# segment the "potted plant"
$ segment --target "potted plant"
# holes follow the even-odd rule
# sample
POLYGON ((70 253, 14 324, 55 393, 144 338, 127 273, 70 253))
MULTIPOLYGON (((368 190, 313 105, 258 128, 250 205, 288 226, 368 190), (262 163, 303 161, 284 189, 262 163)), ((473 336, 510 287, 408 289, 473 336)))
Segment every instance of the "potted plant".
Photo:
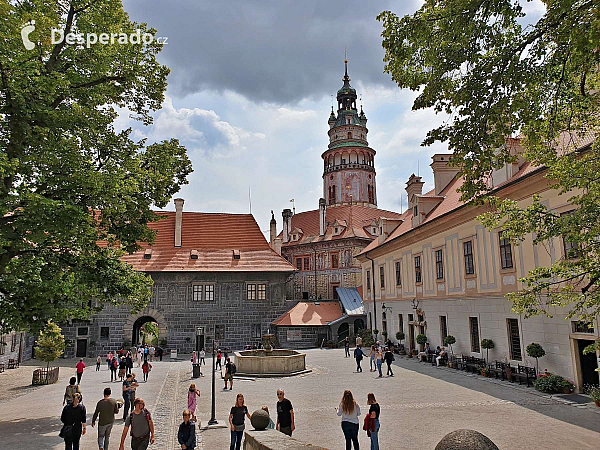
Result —
POLYGON ((418 351, 417 349, 413 349, 412 352, 413 357, 418 355, 418 351))
POLYGON ((382 335, 385 342, 387 340, 388 332, 386 331, 382 331, 382 335))
POLYGON ((563 379, 561 383, 564 395, 565 394, 570 394, 574 389, 574 383, 567 379, 563 379))
POLYGON ((481 375, 485 377, 488 377, 490 373, 490 372, 489 368, 486 367, 481 369, 481 375))
POLYGON ((445 344, 443 345, 449 346, 451 351, 451 354, 453 354, 452 346, 456 341, 455 337, 451 335, 447 335, 443 342, 445 344))
MULTIPOLYGON (((396 334, 396 338, 399 342, 399 343, 405 339, 405 333, 401 331, 398 331, 396 334)), ((403 345, 399 345, 399 354, 404 355, 406 354, 406 352, 403 345)))
POLYGON ((420 346, 424 346, 427 342, 427 336, 424 334, 420 334, 416 336, 416 341, 420 346))
POLYGON ((481 347, 487 350, 486 357, 486 363, 490 362, 489 361, 489 349, 493 349, 495 346, 494 342, 490 339, 483 339, 481 343, 481 347))
POLYGON ((536 372, 539 373, 539 365, 538 358, 544 357, 545 353, 545 352, 541 345, 536 343, 531 343, 526 347, 526 351, 527 355, 536 359, 536 372))
POLYGON ((379 333, 379 330, 377 329, 373 329, 374 340, 377 341, 377 337, 379 333))
POLYGON ((586 386, 585 391, 592 399, 596 405, 596 406, 600 407, 600 386, 586 386))

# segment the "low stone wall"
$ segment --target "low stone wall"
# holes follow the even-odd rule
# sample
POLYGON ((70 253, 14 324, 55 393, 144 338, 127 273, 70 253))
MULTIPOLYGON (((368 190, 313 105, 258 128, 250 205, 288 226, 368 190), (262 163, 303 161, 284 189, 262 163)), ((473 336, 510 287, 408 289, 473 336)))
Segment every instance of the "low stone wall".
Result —
POLYGON ((292 450, 304 450, 308 449, 313 450, 326 450, 325 448, 302 442, 273 429, 269 429, 261 431, 245 431, 244 447, 243 445, 244 450, 277 450, 281 449, 292 450))
POLYGON ((237 373, 244 374, 289 374, 302 371, 306 369, 305 360, 305 354, 290 350, 274 350, 271 352, 266 352, 262 350, 248 351, 235 352, 235 358, 237 373), (263 355, 269 354, 268 357, 263 355))

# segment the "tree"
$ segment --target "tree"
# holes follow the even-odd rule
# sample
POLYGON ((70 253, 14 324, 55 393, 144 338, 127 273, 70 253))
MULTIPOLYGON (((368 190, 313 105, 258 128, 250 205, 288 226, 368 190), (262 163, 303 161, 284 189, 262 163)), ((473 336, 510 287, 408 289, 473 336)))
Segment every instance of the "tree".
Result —
POLYGON ((38 331, 51 319, 59 323, 71 318, 86 319, 105 304, 124 304, 135 310, 143 309, 151 295, 151 278, 122 261, 121 257, 140 248, 139 243, 153 242, 154 234, 147 225, 159 219, 150 207, 164 207, 187 180, 191 165, 184 148, 174 139, 147 145, 145 140, 131 140, 131 129, 116 131, 113 124, 119 108, 130 111, 131 117, 148 125, 152 123, 151 113, 161 107, 169 70, 155 59, 163 45, 156 41, 137 43, 128 37, 138 31, 154 36, 157 30, 130 21, 119 0, 103 0, 92 2, 81 0, 47 2, 39 0, 0 3, 0 16, 4 17, 0 34, 0 156, 0 318, 2 328, 38 331), (125 43, 114 40, 105 44, 51 43, 52 28, 89 37, 90 33, 124 33, 125 43), (19 37, 21 28, 32 21, 29 39, 36 47, 28 51, 19 37))
POLYGON ((452 355, 453 353, 452 346, 456 341, 455 337, 451 335, 447 335, 443 342, 445 346, 446 345, 449 345, 451 350, 452 355))
POLYGON ((416 338, 416 342, 421 346, 425 345, 427 342, 427 336, 423 334, 419 334, 416 338))
POLYGON ((494 342, 490 339, 483 339, 481 342, 481 347, 487 351, 486 354, 486 361, 489 362, 489 349, 493 349, 495 346, 494 342))
POLYGON ((49 363, 54 361, 63 354, 65 347, 65 341, 64 337, 61 333, 61 328, 51 321, 48 321, 44 329, 40 331, 35 348, 35 354, 36 358, 47 363, 47 370, 49 367, 49 363))
POLYGON ((454 155, 453 162, 460 169, 464 182, 461 189, 463 201, 478 205, 487 204, 490 212, 481 217, 487 227, 501 224, 508 237, 517 245, 527 234, 533 234, 535 245, 562 237, 574 247, 567 258, 558 260, 549 267, 538 267, 521 280, 524 288, 508 295, 515 312, 527 317, 539 314, 552 315, 555 306, 567 307, 567 315, 591 324, 600 313, 600 223, 597 219, 600 215, 600 136, 599 132, 600 110, 600 51, 600 3, 594 0, 565 0, 545 1, 547 11, 537 22, 524 26, 531 19, 523 12, 522 1, 508 0, 427 0, 416 13, 400 18, 388 10, 381 14, 385 69, 401 88, 409 88, 419 93, 413 105, 414 110, 429 108, 448 114, 450 118, 440 126, 428 132, 422 145, 429 145, 437 141, 446 142, 454 155), (519 155, 534 166, 544 167, 551 188, 565 194, 575 209, 572 214, 561 215, 545 207, 537 195, 528 207, 509 200, 501 201, 492 195, 489 180, 493 170, 516 160, 519 155))
POLYGON ((405 333, 403 331, 400 331, 396 332, 396 338, 399 342, 404 340, 405 338, 405 333))
POLYGON ((539 363, 538 358, 540 358, 544 356, 545 355, 545 351, 541 345, 536 343, 530 343, 526 348, 527 355, 536 359, 536 370, 539 375, 539 363))

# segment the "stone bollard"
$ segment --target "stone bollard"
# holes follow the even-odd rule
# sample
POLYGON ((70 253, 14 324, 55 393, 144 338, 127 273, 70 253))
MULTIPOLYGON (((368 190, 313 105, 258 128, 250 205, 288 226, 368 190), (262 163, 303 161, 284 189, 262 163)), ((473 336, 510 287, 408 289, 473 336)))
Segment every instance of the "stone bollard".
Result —
POLYGON ((255 430, 260 431, 264 430, 268 427, 270 420, 270 415, 265 411, 260 409, 253 412, 251 416, 251 423, 255 430))
POLYGON ((435 450, 499 450, 497 446, 488 438, 484 435, 474 430, 460 429, 450 433, 443 437, 441 441, 436 445, 435 450))

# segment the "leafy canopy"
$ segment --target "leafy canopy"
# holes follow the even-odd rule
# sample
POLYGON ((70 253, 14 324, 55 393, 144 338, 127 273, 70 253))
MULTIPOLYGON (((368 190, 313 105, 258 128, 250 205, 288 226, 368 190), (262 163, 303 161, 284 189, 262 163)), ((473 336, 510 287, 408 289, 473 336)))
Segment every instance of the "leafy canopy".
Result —
POLYGON ((429 108, 450 115, 448 120, 428 133, 423 143, 447 142, 464 179, 461 199, 478 204, 488 202, 489 212, 481 217, 485 226, 492 227, 502 224, 507 236, 518 244, 529 234, 534 234, 534 244, 545 244, 554 239, 563 237, 573 248, 566 258, 557 261, 549 267, 538 267, 522 279, 525 288, 509 295, 514 311, 527 317, 539 314, 553 315, 555 306, 567 307, 568 318, 576 316, 590 324, 600 313, 600 143, 598 138, 600 77, 600 3, 596 0, 545 0, 546 12, 537 22, 525 15, 522 6, 525 0, 426 0, 418 12, 401 18, 388 11, 380 14, 386 70, 401 88, 408 88, 419 93, 413 105, 414 110, 429 108), (552 188, 562 194, 575 209, 571 214, 561 215, 547 209, 536 195, 530 206, 524 207, 511 200, 500 200, 490 195, 490 177, 493 170, 516 160, 519 140, 524 149, 521 156, 535 166, 544 166, 552 188))
POLYGON ((50 40, 52 28, 75 33, 148 33, 155 35, 157 31, 144 24, 131 22, 119 0, 4 1, 0 3, 0 129, 0 325, 4 328, 39 330, 51 319, 61 322, 69 318, 87 318, 104 304, 125 304, 136 310, 144 307, 151 294, 151 278, 121 261, 122 256, 139 248, 137 242, 152 242, 154 235, 147 225, 158 217, 150 208, 166 206, 192 170, 185 150, 176 139, 149 144, 131 139, 131 129, 116 131, 113 124, 119 107, 131 111, 131 117, 147 125, 153 122, 151 112, 159 109, 163 101, 169 70, 155 59, 163 46, 155 40, 149 43, 114 43, 90 45, 69 44, 65 41, 53 45, 50 40), (28 35, 36 47, 27 51, 21 39, 21 28, 35 20, 35 30, 28 35))

